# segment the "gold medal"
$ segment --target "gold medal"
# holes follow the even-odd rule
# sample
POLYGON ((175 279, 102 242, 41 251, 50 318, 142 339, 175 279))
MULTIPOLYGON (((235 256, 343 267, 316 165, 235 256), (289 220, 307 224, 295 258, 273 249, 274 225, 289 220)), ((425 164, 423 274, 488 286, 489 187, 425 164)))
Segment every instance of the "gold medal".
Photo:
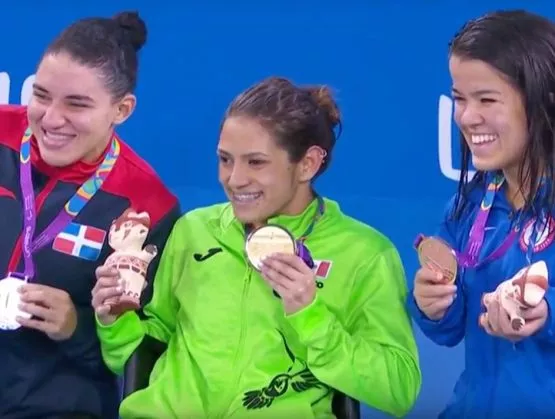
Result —
POLYGON ((252 231, 246 239, 245 250, 247 257, 251 265, 258 271, 261 269, 261 261, 270 255, 275 253, 296 254, 296 243, 291 233, 281 226, 273 225, 264 225, 252 231))

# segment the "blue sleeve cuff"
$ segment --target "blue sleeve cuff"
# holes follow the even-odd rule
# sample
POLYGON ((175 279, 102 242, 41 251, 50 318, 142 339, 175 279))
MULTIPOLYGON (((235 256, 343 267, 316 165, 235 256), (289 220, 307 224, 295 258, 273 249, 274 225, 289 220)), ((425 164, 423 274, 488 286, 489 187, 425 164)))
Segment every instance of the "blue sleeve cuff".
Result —
POLYGON ((426 336, 437 344, 450 347, 457 345, 464 336, 465 325, 464 306, 464 300, 459 291, 450 307, 446 311, 443 317, 438 320, 433 320, 429 318, 421 311, 416 302, 412 292, 407 300, 407 308, 411 316, 422 332, 426 336))
POLYGON ((411 292, 407 305, 409 311, 414 320, 423 328, 436 328, 448 325, 453 321, 457 309, 459 297, 457 296, 454 301, 451 305, 446 311, 444 315, 441 319, 437 320, 433 320, 427 317, 425 313, 421 311, 416 302, 414 297, 411 292))
POLYGON ((553 315, 553 308, 555 308, 555 287, 549 287, 544 297, 547 304, 547 308, 548 312, 546 320, 544 326, 537 332, 535 336, 539 338, 547 341, 551 343, 555 343, 555 327, 553 315))

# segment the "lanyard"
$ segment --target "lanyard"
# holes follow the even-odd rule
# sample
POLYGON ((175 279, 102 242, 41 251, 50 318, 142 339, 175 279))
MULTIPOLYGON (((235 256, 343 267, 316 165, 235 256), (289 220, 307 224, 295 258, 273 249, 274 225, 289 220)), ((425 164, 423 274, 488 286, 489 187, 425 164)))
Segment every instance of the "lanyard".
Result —
MULTIPOLYGON (((475 268, 497 259, 507 252, 513 243, 517 236, 520 228, 518 220, 515 222, 513 227, 508 235, 500 245, 489 255, 481 261, 478 261, 480 251, 484 242, 486 224, 493 204, 494 198, 504 182, 504 177, 497 174, 489 184, 484 197, 480 205, 478 213, 470 230, 468 243, 466 248, 463 253, 455 251, 459 265, 465 268, 475 268)), ((533 230, 529 242, 527 256, 529 262, 530 262, 537 234, 537 223, 534 223, 533 230)))
POLYGON ((35 274, 35 267, 31 255, 48 244, 71 222, 101 187, 114 166, 120 153, 120 145, 115 136, 112 140, 110 149, 96 171, 77 191, 66 203, 60 212, 38 237, 34 238, 36 223, 36 216, 35 199, 32 182, 31 165, 31 144, 30 139, 32 135, 31 129, 27 128, 21 141, 20 154, 20 183, 23 201, 23 229, 24 233, 22 246, 24 259, 24 280, 32 279, 35 274))
POLYGON ((308 236, 313 230, 318 220, 324 215, 325 209, 325 204, 323 198, 318 195, 316 196, 317 202, 317 210, 305 232, 296 240, 300 243, 304 243, 308 236))
POLYGON ((306 231, 296 240, 296 244, 298 255, 307 265, 311 269, 313 269, 315 265, 310 252, 304 242, 308 237, 308 236, 313 230, 318 220, 324 215, 325 209, 325 204, 323 198, 318 195, 316 196, 317 202, 317 208, 316 212, 311 221, 306 231))
MULTIPOLYGON (((322 197, 318 195, 316 195, 317 204, 317 208, 316 212, 307 228, 297 241, 303 243, 307 239, 308 235, 312 232, 317 221, 324 215, 325 209, 325 203, 322 197)), ((245 227, 246 236, 253 230, 252 226, 248 223, 245 227)))

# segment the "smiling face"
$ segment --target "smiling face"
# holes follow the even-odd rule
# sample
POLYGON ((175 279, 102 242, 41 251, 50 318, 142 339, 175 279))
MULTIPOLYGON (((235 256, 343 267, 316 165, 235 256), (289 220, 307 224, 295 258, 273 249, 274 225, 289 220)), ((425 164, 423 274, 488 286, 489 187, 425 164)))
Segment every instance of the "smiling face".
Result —
POLYGON ((28 108, 28 117, 30 126, 36 138, 41 156, 47 164, 57 167, 64 167, 80 160, 93 161, 99 157, 107 146, 112 134, 114 125, 121 123, 131 115, 135 105, 135 97, 127 94, 123 99, 114 101, 110 91, 104 86, 102 76, 97 70, 80 64, 64 53, 46 54, 37 69, 33 93, 28 108))
POLYGON ((219 179, 232 205, 236 217, 244 224, 256 224, 263 223, 270 217, 277 214, 295 214, 303 210, 310 192, 310 180, 316 172, 321 162, 314 159, 313 152, 309 152, 299 163, 292 163, 286 150, 278 146, 271 134, 253 118, 238 116, 227 118, 223 125, 218 146, 219 168, 219 179))
POLYGON ((512 86, 502 74, 483 61, 471 59, 466 59, 453 55, 448 63, 453 85, 453 97, 455 105, 454 118, 463 135, 464 139, 472 154, 473 165, 479 170, 488 171, 501 170, 512 172, 517 171, 522 162, 524 152, 528 142, 527 122, 526 113, 522 97, 519 91, 512 86))

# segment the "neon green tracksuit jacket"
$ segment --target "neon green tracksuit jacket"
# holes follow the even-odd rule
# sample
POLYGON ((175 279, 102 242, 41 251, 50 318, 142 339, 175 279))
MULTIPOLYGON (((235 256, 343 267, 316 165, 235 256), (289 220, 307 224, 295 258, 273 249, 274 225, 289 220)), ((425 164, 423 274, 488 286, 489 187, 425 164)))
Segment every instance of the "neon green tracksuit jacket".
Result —
MULTIPOLYGON (((405 310, 406 286, 403 268, 398 253, 390 241, 377 231, 343 214, 336 202, 325 199, 325 212, 305 242, 317 264, 317 297, 311 304, 293 315, 285 315, 280 300, 254 269, 247 263, 244 253, 244 228, 235 218, 230 204, 221 204, 194 210, 184 215, 176 224, 164 251, 155 279, 152 301, 143 309, 149 319, 141 321, 135 312, 127 312, 110 326, 97 325, 105 362, 116 373, 121 374, 125 363, 146 333, 169 345, 152 372, 149 386, 128 396, 120 406, 121 419, 246 418, 331 418, 332 389, 336 389, 366 404, 399 417, 411 410, 420 389, 421 377, 412 326, 405 310)), ((300 216, 277 216, 269 221, 286 227, 297 237, 304 233, 317 209, 315 200, 300 216)))

